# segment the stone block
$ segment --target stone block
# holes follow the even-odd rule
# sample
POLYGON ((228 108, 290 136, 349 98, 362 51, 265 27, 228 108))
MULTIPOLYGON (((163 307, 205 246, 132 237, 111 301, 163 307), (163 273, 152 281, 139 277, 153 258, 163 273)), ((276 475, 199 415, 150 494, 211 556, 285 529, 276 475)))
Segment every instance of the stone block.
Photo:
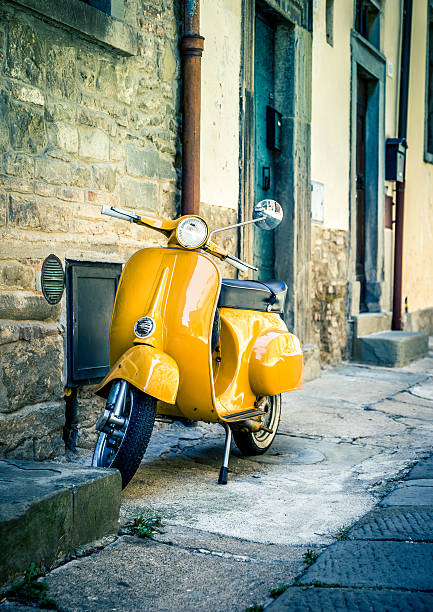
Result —
POLYGON ((53 563, 61 561, 78 546, 83 545, 111 533, 117 533, 121 493, 121 480, 118 471, 50 463, 42 464, 14 460, 0 461, 0 535, 2 542, 0 553, 0 585, 9 582, 26 569, 33 562, 48 569, 53 563))
POLYGON ((8 208, 8 219, 10 227, 26 228, 30 230, 35 230, 37 229, 48 232, 53 232, 70 231, 73 215, 73 210, 69 207, 63 206, 42 200, 34 199, 28 199, 20 197, 10 196, 8 208))
POLYGON ((72 181, 71 165, 66 162, 61 160, 48 157, 37 157, 35 160, 35 178, 40 179, 48 183, 56 185, 70 185, 72 181))
POLYGON ((91 170, 88 166, 78 163, 72 163, 70 167, 71 173, 72 174, 71 185, 74 186, 84 188, 94 186, 94 182, 92 176, 91 170))
POLYGON ((288 589, 273 603, 265 609, 271 612, 307 612, 330 611, 364 612, 368 610, 376 612, 402 612, 428 610, 433 608, 433 593, 410 593, 399 591, 371 591, 363 589, 303 587, 293 587, 288 589))
POLYGON ((76 127, 67 124, 57 123, 55 126, 55 142, 58 147, 63 150, 69 153, 78 153, 78 131, 76 127))
POLYGON ((93 185, 95 189, 103 190, 113 192, 116 186, 116 169, 111 165, 94 164, 92 167, 93 185))
POLYGON ((76 91, 76 49, 63 44, 61 45, 53 44, 48 48, 47 58, 45 63, 46 67, 46 83, 51 95, 58 97, 73 98, 76 91))
POLYGON ((24 265, 17 261, 5 261, 0 263, 0 285, 8 287, 14 287, 26 290, 33 290, 35 285, 35 275, 34 268, 24 265))
POLYGON ((9 76, 15 79, 29 83, 36 86, 43 86, 45 79, 45 57, 44 40, 37 31, 24 21, 11 21, 9 28, 8 42, 4 72, 9 76))
POLYGON ((411 480, 422 479, 433 479, 433 456, 427 459, 421 460, 412 468, 407 477, 407 478, 411 480))
POLYGON ((433 541, 433 534, 432 530, 433 518, 433 507, 397 507, 376 508, 360 519, 351 529, 349 533, 349 538, 357 540, 390 540, 413 541, 433 541))
POLYGON ((0 94, 0 154, 6 152, 9 148, 9 100, 7 95, 5 91, 1 91, 0 94))
POLYGON ((355 339, 354 343, 353 358, 358 361, 371 364, 394 367, 399 367, 415 360, 426 356, 428 351, 428 335, 425 333, 421 333, 394 331, 386 331, 372 334, 355 339))
POLYGON ((127 148, 127 158, 126 163, 127 173, 134 177, 145 178, 152 178, 176 180, 177 176, 171 160, 165 158, 159 153, 157 149, 148 147, 143 149, 130 144, 127 148))
POLYGON ((29 320, 43 321, 48 320, 57 320, 61 310, 61 304, 51 305, 47 302, 43 296, 30 293, 14 291, 2 291, 0 294, 0 319, 9 319, 22 321, 29 320))
POLYGON ((2 156, 2 168, 4 173, 9 175, 18 176, 24 178, 34 178, 35 171, 34 168, 34 158, 24 153, 8 152, 2 156))
POLYGON ((354 324, 354 333, 357 338, 371 334, 391 330, 391 325, 392 313, 383 312, 381 313, 362 313, 353 316, 354 324))
POLYGON ((315 582, 338 585, 345 587, 356 587, 416 590, 427 591, 433 589, 433 544, 427 543, 415 543, 387 541, 348 541, 336 542, 325 550, 299 581, 299 584, 310 584, 315 582))
POLYGON ((142 210, 156 211, 158 208, 158 187, 156 184, 149 181, 142 181, 131 179, 124 179, 121 183, 119 189, 119 205, 128 208, 136 208, 142 210))
POLYGON ((79 126, 79 155, 83 158, 89 158, 94 160, 107 161, 109 158, 109 138, 101 129, 85 126, 79 126))
POLYGON ((433 479, 418 479, 411 481, 406 481, 398 486, 380 502, 381 506, 433 506, 433 479))
POLYGON ((49 401, 54 401, 63 397, 62 377, 63 363, 63 340, 58 336, 29 341, 20 341, 3 345, 0 361, 1 365, 0 380, 0 411, 6 413, 13 412, 23 407, 49 401))

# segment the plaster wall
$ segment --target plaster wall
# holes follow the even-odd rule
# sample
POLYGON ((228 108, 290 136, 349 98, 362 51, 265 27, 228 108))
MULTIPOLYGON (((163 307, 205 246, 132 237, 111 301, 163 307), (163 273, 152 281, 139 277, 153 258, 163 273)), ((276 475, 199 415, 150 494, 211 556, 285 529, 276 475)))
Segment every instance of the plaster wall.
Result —
POLYGON ((417 0, 413 5, 413 14, 408 126, 408 149, 407 154, 403 260, 403 300, 407 295, 409 312, 426 309, 433 307, 432 279, 433 273, 433 165, 424 161, 425 76, 426 66, 427 0, 417 0))
POLYGON ((241 35, 241 3, 237 0, 201 0, 201 32, 205 39, 205 48, 202 60, 201 175, 201 201, 206 204, 238 210, 239 186, 239 86, 241 35))
POLYGON ((353 3, 346 0, 334 0, 334 12, 333 47, 326 41, 326 0, 318 0, 317 11, 313 12, 312 112, 311 153, 311 179, 324 184, 324 226, 332 228, 348 230, 349 218, 348 196, 349 192, 350 126, 350 73, 351 67, 350 44, 350 32, 353 22, 353 3))

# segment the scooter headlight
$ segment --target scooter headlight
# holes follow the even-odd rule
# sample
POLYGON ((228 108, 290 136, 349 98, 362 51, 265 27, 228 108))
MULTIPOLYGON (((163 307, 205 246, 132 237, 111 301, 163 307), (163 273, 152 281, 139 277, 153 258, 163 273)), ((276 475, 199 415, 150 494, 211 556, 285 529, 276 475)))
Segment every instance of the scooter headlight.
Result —
POLYGON ((201 217, 189 217, 182 220, 177 227, 176 232, 176 236, 177 240, 182 247, 189 249, 193 249, 198 248, 206 242, 209 231, 206 223, 201 217))

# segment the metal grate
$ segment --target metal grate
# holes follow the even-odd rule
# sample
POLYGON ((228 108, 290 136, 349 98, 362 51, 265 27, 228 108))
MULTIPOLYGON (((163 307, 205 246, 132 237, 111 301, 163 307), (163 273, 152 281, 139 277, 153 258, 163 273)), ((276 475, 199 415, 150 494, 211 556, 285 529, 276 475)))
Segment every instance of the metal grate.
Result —
POLYGON ((57 304, 61 299, 63 294, 65 283, 65 278, 62 264, 57 256, 50 254, 43 262, 41 274, 41 286, 44 297, 52 305, 57 304))

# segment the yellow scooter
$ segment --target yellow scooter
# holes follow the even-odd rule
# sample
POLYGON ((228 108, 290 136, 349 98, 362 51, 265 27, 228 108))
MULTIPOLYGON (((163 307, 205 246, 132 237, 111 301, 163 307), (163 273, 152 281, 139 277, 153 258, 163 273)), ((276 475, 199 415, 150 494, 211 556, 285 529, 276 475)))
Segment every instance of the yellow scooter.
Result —
POLYGON ((101 213, 157 230, 169 238, 166 248, 147 248, 134 253, 124 268, 116 295, 110 330, 109 350, 111 370, 95 392, 107 399, 105 409, 95 426, 99 433, 92 465, 119 468, 124 488, 136 472, 148 445, 156 416, 220 423, 226 430, 225 452, 218 482, 226 485, 232 436, 241 452, 249 456, 265 453, 276 436, 280 417, 282 392, 299 389, 302 383, 303 357, 299 339, 289 332, 282 318, 287 286, 278 280, 262 281, 222 279, 218 266, 210 255, 229 263, 243 272, 255 268, 226 252, 210 239, 215 232, 251 223, 265 230, 276 228, 283 216, 281 206, 273 200, 264 200, 255 206, 252 220, 210 232, 206 222, 202 217, 189 215, 175 220, 166 220, 103 205, 101 213))

